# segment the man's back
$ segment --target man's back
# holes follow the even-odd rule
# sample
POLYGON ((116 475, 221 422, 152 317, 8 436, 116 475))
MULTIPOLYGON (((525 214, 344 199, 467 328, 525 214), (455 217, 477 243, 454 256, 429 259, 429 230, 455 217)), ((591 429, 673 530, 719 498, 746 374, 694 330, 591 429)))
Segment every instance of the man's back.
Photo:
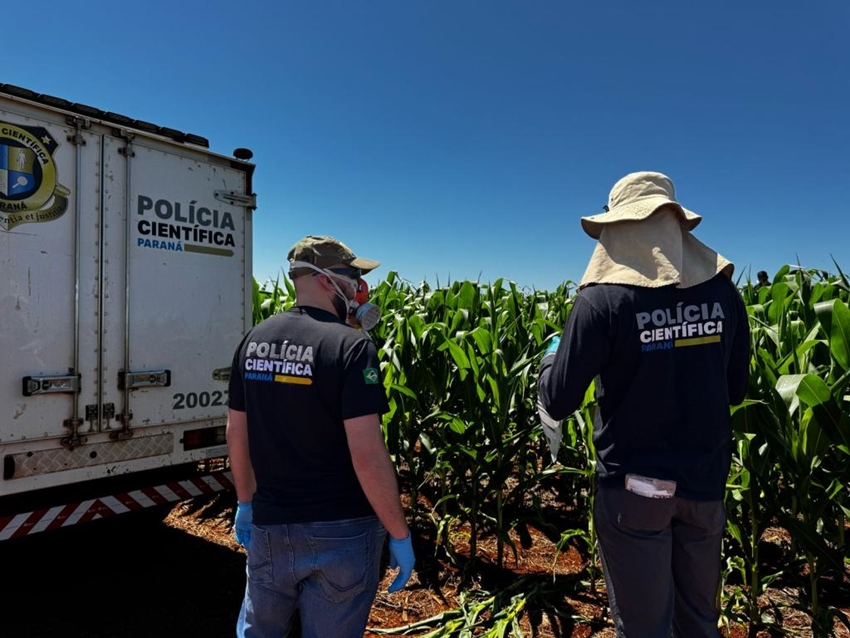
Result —
POLYGON ((246 590, 237 625, 237 636, 289 636, 295 616, 299 616, 304 636, 362 637, 379 583, 383 544, 389 534, 390 566, 400 568, 388 591, 397 591, 406 585, 415 564, 411 533, 404 516, 393 463, 383 437, 380 415, 388 410, 376 349, 366 333, 380 318, 380 309, 368 300, 368 286, 362 277, 381 263, 356 256, 347 245, 328 235, 309 235, 294 244, 288 253, 289 275, 295 289, 295 307, 256 326, 238 346, 232 364, 227 432, 228 448, 238 503, 234 524, 236 539, 248 552, 246 590))
POLYGON ((729 279, 721 274, 700 285, 684 289, 671 286, 656 288, 616 285, 587 286, 578 297, 592 309, 593 321, 602 324, 610 355, 600 362, 596 391, 598 402, 594 438, 598 456, 600 482, 630 472, 677 481, 680 496, 700 500, 721 498, 731 455, 730 403, 740 403, 746 390, 748 358, 747 316, 742 301, 729 279))
POLYGON ((746 308, 731 281, 735 265, 691 235, 702 217, 678 203, 672 181, 662 173, 643 171, 627 174, 612 186, 604 212, 580 218, 584 231, 598 241, 580 284, 580 289, 562 337, 553 339, 541 361, 538 394, 543 408, 555 419, 564 418, 580 404, 591 381, 596 378, 597 409, 593 431, 597 462, 593 520, 599 541, 610 605, 618 636, 674 636, 678 638, 719 638, 716 596, 720 574, 720 552, 724 523, 724 489, 731 459, 730 405, 743 400, 748 382, 749 336, 746 308))
POLYGON ((363 370, 374 370, 378 380, 375 347, 364 333, 354 330, 326 311, 309 307, 296 307, 261 323, 243 340, 234 360, 234 368, 242 373, 231 377, 231 400, 234 407, 242 406, 247 413, 251 458, 257 482, 257 491, 253 500, 254 520, 256 524, 274 524, 352 518, 374 514, 354 473, 343 421, 359 414, 380 413, 386 410, 386 397, 381 383, 364 383, 363 370))

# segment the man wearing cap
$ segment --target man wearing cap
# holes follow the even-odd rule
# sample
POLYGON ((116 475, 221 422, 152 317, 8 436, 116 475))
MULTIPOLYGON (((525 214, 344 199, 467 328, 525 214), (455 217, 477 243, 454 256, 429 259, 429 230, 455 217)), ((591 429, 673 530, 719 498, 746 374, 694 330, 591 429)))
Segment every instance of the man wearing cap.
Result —
POLYGON ((540 403, 551 419, 563 419, 579 407, 590 383, 595 380, 596 404, 593 438, 597 456, 594 516, 616 635, 633 638, 718 637, 718 605, 721 541, 725 526, 724 493, 732 452, 730 406, 742 402, 748 385, 749 333, 746 309, 731 279, 734 265, 690 234, 702 218, 678 204, 671 180, 658 172, 637 172, 623 177, 611 190, 605 213, 581 219, 584 231, 598 241, 580 285, 562 338, 555 337, 541 362, 538 390, 540 403))
POLYGON ((235 524, 236 540, 247 549, 247 587, 236 629, 239 638, 288 636, 297 610, 304 636, 359 637, 363 634, 380 579, 380 564, 384 539, 389 534, 390 567, 400 569, 388 591, 403 589, 415 565, 411 538, 400 501, 395 470, 383 440, 380 417, 388 409, 375 346, 365 331, 377 320, 377 308, 366 302, 367 287, 360 277, 378 266, 379 262, 359 258, 344 244, 329 236, 307 236, 289 250, 289 274, 296 290, 296 305, 254 327, 240 343, 233 360, 229 389, 228 446, 238 502, 235 524))

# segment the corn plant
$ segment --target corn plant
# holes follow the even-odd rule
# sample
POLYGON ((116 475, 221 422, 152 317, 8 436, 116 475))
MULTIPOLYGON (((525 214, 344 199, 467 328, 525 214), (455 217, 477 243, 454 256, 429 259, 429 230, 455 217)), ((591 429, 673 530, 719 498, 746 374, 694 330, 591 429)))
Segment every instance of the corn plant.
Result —
POLYGON ((433 290, 426 285, 414 288, 392 275, 374 291, 373 299, 382 309, 384 320, 372 334, 379 345, 384 377, 390 400, 390 413, 385 421, 388 444, 396 454, 417 504, 420 491, 428 491, 432 509, 425 517, 433 523, 438 543, 453 554, 452 529, 467 524, 471 564, 476 558, 479 535, 492 532, 497 540, 497 563, 502 564, 505 545, 513 548, 510 531, 522 522, 516 513, 525 511, 523 499, 535 502, 535 489, 541 481, 560 472, 559 468, 546 467, 542 461, 539 423, 535 412, 537 367, 547 339, 564 325, 568 307, 566 285, 555 294, 519 290, 513 283, 499 280, 491 285, 463 281, 433 290))
POLYGON ((285 279, 283 287, 278 279, 261 286, 255 278, 253 279, 252 308, 253 321, 255 325, 275 314, 290 307, 295 302, 295 291, 294 286, 289 279, 285 279))
POLYGON ((844 531, 848 503, 850 418, 844 397, 850 380, 848 369, 850 334, 850 311, 847 306, 847 287, 845 278, 819 279, 818 272, 786 268, 779 272, 770 288, 758 291, 757 302, 750 305, 753 351, 749 400, 733 413, 737 448, 727 504, 746 504, 732 509, 728 530, 742 550, 749 578, 749 614, 752 629, 758 618, 758 595, 775 575, 763 580, 759 577, 758 543, 765 528, 773 519, 788 530, 792 538, 792 553, 807 565, 809 574, 809 601, 814 631, 823 633, 837 610, 821 609, 817 580, 829 569, 842 575, 848 551, 844 531))
POLYGON ((480 590, 469 590, 461 593, 458 607, 417 622, 400 627, 384 629, 370 627, 369 632, 379 635, 417 635, 421 638, 467 638, 473 636, 484 638, 521 638, 527 635, 521 628, 520 620, 528 607, 533 606, 557 610, 564 596, 564 589, 524 576, 496 593, 480 590))
MULTIPOLYGON (((562 423, 562 442, 553 465, 536 416, 537 367, 549 339, 564 328, 574 297, 569 281, 552 292, 520 290, 511 282, 456 282, 447 286, 411 285, 393 272, 372 291, 372 299, 382 310, 382 319, 371 335, 378 347, 390 409, 383 421, 385 440, 397 463, 414 521, 431 529, 436 546, 456 558, 455 546, 462 542, 469 555, 468 570, 475 570, 478 538, 495 534, 499 565, 506 547, 514 549, 510 532, 523 521, 554 531, 536 506, 538 490, 558 488, 568 507, 584 521, 576 529, 555 530, 558 549, 578 538, 589 548, 591 587, 596 577, 592 479, 595 467, 592 433, 595 393, 589 388, 581 408, 562 423)), ((822 604, 818 580, 828 572, 843 578, 850 560, 845 530, 850 510, 850 290, 846 275, 783 267, 766 287, 741 286, 751 325, 750 385, 746 401, 732 410, 734 453, 727 489, 727 533, 724 543, 727 579, 736 571, 743 585, 724 601, 726 618, 737 618, 740 605, 752 636, 762 622, 759 598, 780 575, 794 576, 794 569, 808 568, 807 605, 816 635, 827 635, 835 617, 850 626, 840 611, 822 604), (792 540, 790 561, 778 571, 766 571, 759 549, 766 528, 777 525, 789 530, 792 540)), ((405 629, 430 631, 430 636, 495 635, 514 630, 526 598, 518 588, 496 594, 470 594, 458 609, 405 629)), ((291 283, 254 284, 255 322, 289 307, 295 299, 291 283)))

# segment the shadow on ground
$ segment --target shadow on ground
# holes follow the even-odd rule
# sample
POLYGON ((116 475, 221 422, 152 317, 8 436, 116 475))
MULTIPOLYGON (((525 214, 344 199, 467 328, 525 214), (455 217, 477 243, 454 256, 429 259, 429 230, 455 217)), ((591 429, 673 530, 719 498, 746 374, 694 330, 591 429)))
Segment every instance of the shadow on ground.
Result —
POLYGON ((244 555, 169 527, 155 513, 139 512, 0 543, 0 572, 3 582, 3 636, 22 636, 33 638, 231 638, 244 589, 244 555))

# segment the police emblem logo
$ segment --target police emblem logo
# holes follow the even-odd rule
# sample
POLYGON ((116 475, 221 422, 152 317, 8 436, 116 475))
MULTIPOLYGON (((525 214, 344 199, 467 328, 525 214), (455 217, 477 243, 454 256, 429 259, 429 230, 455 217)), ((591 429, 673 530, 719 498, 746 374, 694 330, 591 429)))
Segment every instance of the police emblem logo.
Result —
POLYGON ((35 153, 31 150, 26 148, 9 146, 5 144, 0 144, 0 195, 7 199, 16 198, 23 198, 33 193, 35 184, 35 153))
POLYGON ((56 165, 53 160, 53 154, 58 145, 45 128, 22 126, 0 121, 0 230, 8 231, 21 224, 53 221, 64 214, 68 206, 69 189, 57 183, 56 165))

